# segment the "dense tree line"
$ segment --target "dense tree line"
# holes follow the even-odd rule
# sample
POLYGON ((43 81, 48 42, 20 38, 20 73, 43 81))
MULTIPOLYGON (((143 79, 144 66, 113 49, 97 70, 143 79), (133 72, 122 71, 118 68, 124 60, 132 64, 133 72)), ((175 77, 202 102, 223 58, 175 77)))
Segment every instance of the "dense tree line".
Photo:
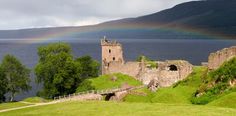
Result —
MULTIPOLYGON (((97 77, 99 73, 99 63, 91 58, 90 56, 84 56, 77 58, 73 57, 71 48, 69 44, 63 43, 54 43, 43 46, 39 46, 38 51, 39 60, 34 70, 36 75, 36 83, 42 83, 43 89, 37 93, 38 95, 45 98, 52 98, 56 96, 63 95, 71 94, 76 92, 76 90, 81 90, 92 89, 86 79, 90 78, 97 77), (82 89, 78 86, 83 86, 82 89)), ((30 70, 18 60, 18 59, 11 55, 6 55, 2 61, 0 65, 0 102, 4 102, 6 98, 6 93, 8 93, 10 98, 8 100, 13 101, 16 94, 26 91, 31 90, 30 81, 30 70)))

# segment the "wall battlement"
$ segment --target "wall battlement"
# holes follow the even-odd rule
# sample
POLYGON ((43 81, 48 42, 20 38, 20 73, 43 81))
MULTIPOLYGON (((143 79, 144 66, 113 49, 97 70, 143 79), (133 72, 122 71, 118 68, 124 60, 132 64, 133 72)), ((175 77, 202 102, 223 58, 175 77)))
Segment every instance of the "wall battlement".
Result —
POLYGON ((105 38, 101 39, 101 45, 104 46, 123 46, 115 40, 114 41, 108 40, 104 37, 105 38))
POLYGON ((233 46, 229 48, 225 48, 214 53, 211 53, 208 58, 208 66, 209 70, 214 70, 220 67, 225 61, 229 60, 234 57, 236 56, 236 46, 233 46))

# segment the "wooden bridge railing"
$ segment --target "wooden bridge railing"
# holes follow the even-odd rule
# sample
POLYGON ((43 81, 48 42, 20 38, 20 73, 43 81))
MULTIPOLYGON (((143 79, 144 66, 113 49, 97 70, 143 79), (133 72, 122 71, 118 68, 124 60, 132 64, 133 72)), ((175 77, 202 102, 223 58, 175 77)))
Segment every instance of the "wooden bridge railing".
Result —
POLYGON ((98 94, 102 95, 109 94, 117 92, 126 91, 128 91, 141 88, 146 87, 143 85, 141 86, 134 87, 124 88, 120 88, 116 87, 111 89, 99 90, 91 90, 77 93, 66 95, 55 97, 54 96, 54 101, 57 100, 64 100, 69 99, 80 96, 88 94, 98 94))

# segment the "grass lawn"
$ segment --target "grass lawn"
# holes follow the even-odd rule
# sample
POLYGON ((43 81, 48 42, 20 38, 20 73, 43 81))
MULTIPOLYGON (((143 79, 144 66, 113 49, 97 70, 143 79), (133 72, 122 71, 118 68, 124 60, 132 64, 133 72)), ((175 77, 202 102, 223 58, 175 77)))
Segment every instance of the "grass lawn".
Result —
POLYGON ((92 86, 94 86, 96 90, 110 89, 111 88, 117 87, 121 87, 123 83, 124 84, 127 83, 128 85, 137 86, 142 85, 142 83, 134 79, 134 78, 127 75, 122 74, 118 73, 117 74, 107 75, 103 75, 96 78, 90 79, 91 83, 92 81, 92 86), (111 79, 114 77, 116 77, 116 80, 114 81, 111 79))
POLYGON ((27 106, 31 104, 27 104, 19 102, 13 102, 11 103, 1 103, 0 106, 0 110, 2 110, 6 109, 19 107, 23 106, 27 106))
POLYGON ((69 115, 74 116, 74 115, 81 116, 88 116, 92 115, 97 116, 111 116, 109 115, 116 116, 153 116, 178 115, 184 116, 203 115, 210 116, 208 115, 220 116, 235 115, 236 113, 236 109, 227 108, 223 108, 210 106, 203 106, 185 105, 172 104, 150 103, 135 103, 119 102, 121 103, 115 102, 79 102, 73 101, 75 102, 67 102, 49 105, 44 106, 40 106, 28 108, 12 111, 0 113, 0 115, 5 116, 18 116, 29 115, 50 116, 67 116, 69 115))

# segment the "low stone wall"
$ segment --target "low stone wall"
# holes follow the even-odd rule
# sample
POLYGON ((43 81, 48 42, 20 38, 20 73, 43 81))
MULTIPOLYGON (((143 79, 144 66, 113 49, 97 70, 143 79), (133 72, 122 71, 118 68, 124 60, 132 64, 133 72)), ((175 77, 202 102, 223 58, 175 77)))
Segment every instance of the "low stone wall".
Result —
POLYGON ((158 80, 159 71, 156 69, 146 69, 140 73, 139 77, 138 77, 141 82, 145 85, 148 85, 150 81, 156 79, 154 80, 158 80))
POLYGON ((137 76, 139 73, 141 68, 140 66, 140 62, 127 62, 123 64, 122 64, 118 62, 111 62, 108 69, 107 70, 109 71, 106 71, 110 73, 108 74, 117 73, 121 73, 129 75, 133 77, 137 77, 137 76))
POLYGON ((236 46, 233 46, 229 48, 225 48, 214 53, 211 53, 208 58, 208 66, 209 70, 214 70, 220 67, 220 65, 221 65, 226 61, 236 56, 236 46))
POLYGON ((166 87, 170 86, 178 81, 179 81, 179 71, 171 71, 161 70, 163 71, 159 71, 158 80, 160 88, 161 87, 166 87))

